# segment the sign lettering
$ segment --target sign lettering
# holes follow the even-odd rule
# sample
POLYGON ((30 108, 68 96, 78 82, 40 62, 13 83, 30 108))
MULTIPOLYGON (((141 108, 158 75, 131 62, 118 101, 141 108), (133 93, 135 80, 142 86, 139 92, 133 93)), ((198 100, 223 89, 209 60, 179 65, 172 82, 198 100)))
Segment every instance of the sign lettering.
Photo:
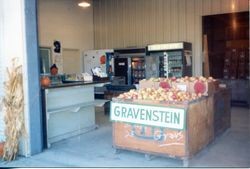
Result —
POLYGON ((112 121, 116 121, 127 122, 137 124, 147 125, 177 129, 184 129, 185 111, 185 109, 178 108, 174 108, 155 106, 142 105, 130 104, 111 102, 111 119, 112 121))

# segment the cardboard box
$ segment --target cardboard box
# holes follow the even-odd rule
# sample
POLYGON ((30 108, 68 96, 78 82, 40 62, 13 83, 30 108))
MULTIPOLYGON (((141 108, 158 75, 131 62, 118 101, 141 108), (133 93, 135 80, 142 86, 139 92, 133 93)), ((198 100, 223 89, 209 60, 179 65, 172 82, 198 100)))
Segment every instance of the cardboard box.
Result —
POLYGON ((170 88, 172 87, 172 83, 170 79, 162 78, 158 79, 152 80, 143 80, 139 81, 139 89, 147 88, 151 88, 158 89, 159 87, 166 88, 170 88))
MULTIPOLYGON (((200 93, 206 96, 208 96, 214 94, 214 92, 218 90, 219 86, 219 82, 218 81, 214 81, 212 82, 202 82, 202 83, 204 86, 204 90, 201 92, 200 93)), ((196 82, 189 82, 189 88, 188 86, 189 92, 193 93, 197 93, 196 88, 195 84, 196 85, 197 85, 196 82)))
MULTIPOLYGON (((143 80, 139 82, 139 87, 140 89, 147 88, 153 88, 157 89, 162 86, 162 82, 163 83, 167 83, 167 86, 176 88, 180 90, 189 92, 194 93, 198 93, 195 90, 195 88, 196 82, 187 82, 189 81, 183 82, 177 82, 175 81, 171 82, 170 80, 168 81, 165 80, 163 81, 156 82, 148 80, 143 80)), ((204 91, 200 92, 204 95, 207 96, 212 94, 218 89, 219 83, 218 81, 215 81, 211 82, 205 82, 203 83, 204 87, 204 91)), ((165 84, 163 85, 166 86, 165 84)))
POLYGON ((139 82, 139 89, 148 88, 155 88, 155 89, 159 88, 160 84, 160 82, 156 82, 148 80, 142 80, 140 81, 139 82))

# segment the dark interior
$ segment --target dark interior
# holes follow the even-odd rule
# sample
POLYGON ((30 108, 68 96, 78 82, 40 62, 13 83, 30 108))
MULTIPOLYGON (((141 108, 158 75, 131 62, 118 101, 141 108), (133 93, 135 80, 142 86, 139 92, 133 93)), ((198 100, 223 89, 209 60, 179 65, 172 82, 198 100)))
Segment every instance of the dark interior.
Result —
POLYGON ((249 78, 249 12, 240 12, 236 13, 223 14, 215 15, 203 16, 203 35, 207 34, 208 44, 208 51, 209 59, 210 75, 215 78, 226 79, 245 79, 249 78))

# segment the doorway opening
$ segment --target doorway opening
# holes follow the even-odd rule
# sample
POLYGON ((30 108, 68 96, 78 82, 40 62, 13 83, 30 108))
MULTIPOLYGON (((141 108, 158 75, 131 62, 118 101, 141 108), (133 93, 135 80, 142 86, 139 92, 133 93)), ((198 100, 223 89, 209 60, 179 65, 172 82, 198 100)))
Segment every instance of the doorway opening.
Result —
POLYGON ((232 93, 231 98, 233 104, 238 105, 242 105, 249 106, 250 100, 248 97, 250 93, 249 92, 249 81, 250 77, 249 70, 249 12, 239 12, 237 13, 232 13, 215 15, 205 16, 202 17, 203 29, 203 35, 207 35, 207 39, 209 60, 209 66, 210 74, 212 77, 220 79, 224 81, 226 85, 232 89, 232 93))

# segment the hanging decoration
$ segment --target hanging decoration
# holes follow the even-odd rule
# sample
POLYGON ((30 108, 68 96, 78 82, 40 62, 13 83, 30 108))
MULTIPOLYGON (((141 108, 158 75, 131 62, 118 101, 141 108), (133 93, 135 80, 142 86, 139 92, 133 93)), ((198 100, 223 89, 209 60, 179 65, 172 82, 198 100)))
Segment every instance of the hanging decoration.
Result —
POLYGON ((63 62, 62 49, 62 45, 60 41, 58 40, 54 40, 53 45, 52 61, 52 63, 57 65, 58 69, 58 73, 63 73, 63 62))
POLYGON ((106 63, 106 59, 105 55, 102 55, 100 58, 100 64, 105 64, 106 63))

